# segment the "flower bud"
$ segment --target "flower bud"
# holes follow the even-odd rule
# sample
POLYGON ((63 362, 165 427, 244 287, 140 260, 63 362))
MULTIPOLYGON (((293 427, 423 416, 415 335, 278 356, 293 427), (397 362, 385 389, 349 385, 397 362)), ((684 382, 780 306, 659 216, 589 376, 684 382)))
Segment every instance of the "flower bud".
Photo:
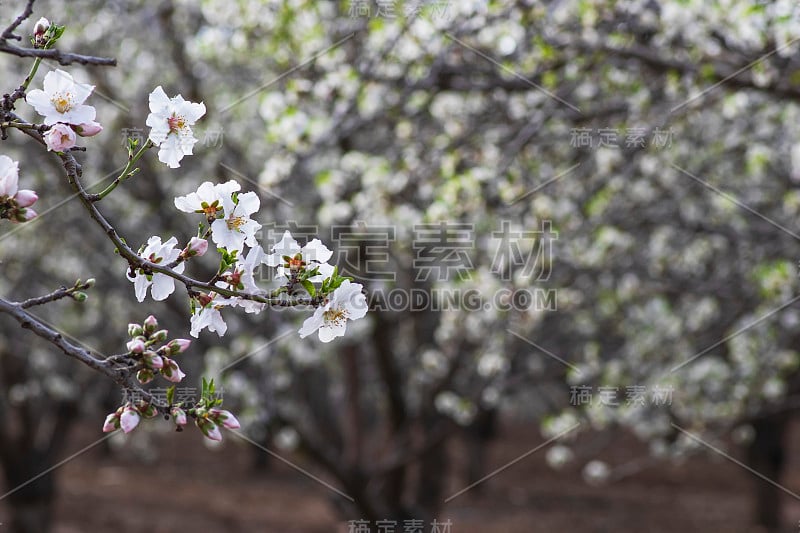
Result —
POLYGON ((97 122, 92 121, 94 122, 84 123, 74 127, 77 134, 82 137, 92 137, 100 133, 103 129, 102 125, 97 122))
POLYGON ((162 357, 164 365, 161 370, 161 373, 164 378, 171 382, 177 383, 181 381, 185 376, 185 375, 180 369, 177 363, 173 360, 167 357, 162 357))
POLYGON ((72 292, 72 297, 75 301, 80 302, 85 302, 88 297, 87 293, 82 292, 78 291, 73 293, 72 292))
POLYGON ((103 432, 111 432, 120 427, 120 419, 118 413, 111 413, 106 417, 105 422, 103 428, 103 432))
POLYGON ((202 417, 198 417, 195 422, 198 427, 207 438, 214 441, 218 441, 218 442, 222 440, 222 436, 217 425, 212 421, 202 417))
POLYGON ((123 430, 126 434, 132 431, 139 424, 140 420, 140 415, 132 406, 128 405, 125 408, 120 418, 120 425, 123 430))
POLYGON ((191 344, 191 341, 186 339, 173 339, 167 346, 168 352, 170 355, 174 355, 185 352, 191 344))
POLYGON ((141 337, 137 337, 127 343, 126 346, 129 352, 135 354, 140 354, 144 351, 146 347, 144 342, 141 337))
POLYGON ((185 411, 178 407, 172 407, 170 412, 174 419, 175 425, 182 426, 187 424, 187 417, 185 411))
POLYGON ((162 342, 166 340, 168 335, 168 331, 163 329, 151 334, 150 338, 151 340, 155 340, 157 342, 162 342))
POLYGON ((156 352, 148 351, 144 353, 143 361, 146 366, 151 369, 159 369, 163 368, 164 364, 162 357, 155 353, 156 352))
POLYGON ((25 208, 32 206, 38 199, 36 192, 31 190, 24 189, 18 191, 15 196, 14 199, 18 207, 25 208))
POLYGON ((142 384, 146 384, 150 382, 155 378, 155 374, 152 370, 148 368, 144 368, 139 370, 136 375, 136 379, 142 384))
POLYGON ((145 332, 150 333, 155 332, 158 325, 157 319, 153 315, 149 315, 145 320, 143 325, 145 332))
POLYGON ((203 256, 206 252, 208 248, 208 241, 197 237, 193 237, 182 252, 183 257, 203 256))
POLYGON ((128 335, 133 338, 134 337, 143 336, 144 331, 141 325, 133 323, 128 324, 128 335))
POLYGON ((48 19, 42 17, 35 24, 33 33, 35 37, 39 37, 43 36, 45 32, 49 29, 50 25, 51 25, 48 19))
POLYGON ((158 410, 154 405, 143 400, 139 400, 136 405, 136 408, 139 413, 146 418, 152 418, 158 415, 158 410))
POLYGON ((228 429, 239 429, 240 427, 239 421, 237 419, 230 411, 213 408, 209 410, 209 416, 218 423, 221 424, 228 429))
POLYGON ((96 283, 96 279, 94 278, 90 278, 86 280, 85 285, 88 289, 89 288, 93 287, 96 283))

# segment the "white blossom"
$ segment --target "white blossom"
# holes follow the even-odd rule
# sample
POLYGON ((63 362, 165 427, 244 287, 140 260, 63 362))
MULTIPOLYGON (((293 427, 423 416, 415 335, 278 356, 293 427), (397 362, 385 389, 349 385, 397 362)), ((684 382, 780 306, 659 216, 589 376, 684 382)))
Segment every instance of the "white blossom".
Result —
POLYGON ((26 97, 26 102, 32 106, 41 115, 45 117, 44 121, 45 125, 53 125, 59 122, 74 125, 79 125, 93 122, 96 115, 95 107, 83 104, 93 90, 94 86, 75 82, 70 73, 57 69, 45 75, 43 86, 44 90, 36 89, 29 92, 26 97))
POLYGON ((149 107, 151 112, 146 119, 146 125, 151 128, 149 140, 160 147, 158 155, 160 161, 172 168, 180 167, 180 162, 185 155, 192 155, 193 146, 197 141, 193 134, 191 127, 206 113, 205 104, 185 101, 180 94, 170 99, 159 85, 149 96, 149 107))
POLYGON ((346 333, 346 320, 354 320, 362 318, 366 315, 367 309, 366 297, 362 293, 362 285, 345 280, 332 294, 325 304, 316 309, 314 314, 306 320, 299 331, 300 337, 304 338, 318 330, 321 341, 326 343, 346 333))
MULTIPOLYGON (((129 271, 127 276, 134 284, 136 297, 139 302, 143 302, 147 293, 147 289, 151 287, 151 294, 154 300, 159 301, 166 299, 174 290, 174 279, 164 274, 158 273, 146 274, 139 269, 132 279, 129 271)), ((176 238, 172 237, 162 244, 160 236, 152 236, 148 241, 146 246, 138 255, 149 262, 165 265, 170 263, 177 259, 181 251, 174 248, 178 243, 176 238)), ((172 269, 178 273, 182 273, 185 267, 184 263, 180 263, 172 269)))

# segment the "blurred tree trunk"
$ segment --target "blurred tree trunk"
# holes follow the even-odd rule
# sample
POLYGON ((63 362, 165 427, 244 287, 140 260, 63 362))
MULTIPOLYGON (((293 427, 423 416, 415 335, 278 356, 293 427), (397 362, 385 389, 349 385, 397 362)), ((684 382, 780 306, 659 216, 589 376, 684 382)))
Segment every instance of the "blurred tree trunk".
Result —
POLYGON ((43 473, 56 464, 58 451, 67 438, 68 432, 76 414, 76 405, 72 400, 54 401, 45 397, 32 397, 12 406, 9 402, 7 395, 13 385, 27 382, 28 376, 27 361, 13 356, 7 351, 0 351, 0 385, 2 392, 0 402, 0 456, 5 482, 5 493, 11 512, 11 530, 15 533, 45 533, 50 530, 56 491, 54 472, 43 473))
MULTIPOLYGON (((779 484, 785 461, 785 439, 788 422, 788 417, 784 414, 778 414, 758 419, 753 422, 755 436, 748 449, 748 462, 750 467, 772 481, 779 484)), ((781 523, 781 503, 782 490, 758 477, 754 477, 755 503, 755 523, 771 532, 777 532, 781 523)))
MULTIPOLYGON (((468 428, 466 434, 466 440, 468 457, 467 472, 467 484, 470 485, 477 482, 485 475, 486 452, 489 442, 496 436, 497 414, 496 410, 492 409, 490 410, 481 410, 478 414, 475 420, 468 428)), ((482 489, 483 485, 477 485, 474 489, 477 493, 482 489)))

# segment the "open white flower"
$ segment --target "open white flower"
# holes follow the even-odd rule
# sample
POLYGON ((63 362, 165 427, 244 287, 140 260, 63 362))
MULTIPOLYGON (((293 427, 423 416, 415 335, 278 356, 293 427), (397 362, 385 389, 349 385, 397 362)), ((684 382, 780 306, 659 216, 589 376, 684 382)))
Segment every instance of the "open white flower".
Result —
POLYGON ((218 212, 222 212, 222 199, 226 197, 230 198, 233 193, 240 190, 240 186, 234 179, 222 184, 214 184, 209 181, 203 182, 196 191, 184 196, 174 198, 174 205, 181 211, 188 213, 202 213, 213 218, 218 212))
POLYGON ((346 333, 346 320, 354 320, 362 318, 366 315, 367 309, 366 298, 362 292, 363 285, 346 280, 333 293, 324 305, 316 309, 314 314, 305 321, 299 332, 300 337, 304 338, 318 330, 320 340, 326 343, 346 333))
POLYGON ((45 117, 44 122, 47 126, 60 122, 66 124, 79 125, 93 122, 96 115, 95 107, 83 104, 93 90, 94 86, 75 82, 72 76, 66 71, 56 69, 45 76, 43 85, 44 90, 35 89, 29 92, 26 97, 26 102, 32 106, 41 115, 45 117))
MULTIPOLYGON (((217 282, 217 286, 230 289, 249 293, 250 294, 264 294, 265 292, 256 285, 254 272, 263 262, 265 255, 263 249, 258 245, 250 249, 246 256, 239 258, 233 269, 222 274, 221 276, 224 281, 217 282)), ((247 313, 260 313, 264 308, 266 304, 254 301, 241 298, 233 298, 234 301, 232 305, 244 308, 247 313)))
POLYGON ((190 335, 197 338, 202 330, 207 328, 212 332, 217 332, 218 336, 223 337, 227 330, 227 325, 222 317, 220 311, 223 307, 232 303, 231 300, 223 298, 214 292, 209 295, 202 294, 198 299, 202 307, 195 310, 190 320, 191 328, 190 335))
POLYGON ((149 138, 155 145, 160 147, 158 155, 160 161, 172 168, 180 167, 179 163, 185 155, 192 155, 193 145, 198 141, 193 135, 191 127, 206 113, 205 104, 185 101, 180 94, 170 99, 159 85, 149 96, 149 107, 151 112, 146 119, 146 125, 151 128, 149 138))
POLYGON ((280 279, 291 277, 291 270, 304 268, 308 270, 319 269, 319 274, 310 278, 311 282, 321 282, 332 275, 335 268, 327 263, 333 253, 318 239, 314 239, 301 248, 289 231, 285 231, 281 240, 272 247, 272 254, 265 257, 265 263, 270 266, 277 267, 277 273, 280 279), (288 256, 290 261, 285 261, 284 256, 288 256), (296 258, 299 253, 300 257, 296 258))
MULTIPOLYGON (((174 279, 164 274, 158 273, 146 274, 139 269, 134 278, 130 278, 130 272, 127 273, 128 277, 134 284, 136 298, 139 302, 143 302, 147 293, 147 289, 151 287, 151 294, 154 300, 159 301, 166 299, 174 290, 174 279)), ((177 259, 180 254, 181 250, 174 247, 178 244, 177 238, 173 237, 162 244, 160 236, 153 236, 148 241, 146 246, 138 255, 149 262, 160 264, 168 264, 177 259)), ((180 263, 173 270, 178 273, 183 273, 185 263, 180 263)))
POLYGON ((255 192, 248 192, 238 196, 238 203, 235 203, 230 195, 222 196, 222 204, 225 218, 215 220, 211 226, 213 241, 220 247, 225 248, 229 251, 237 250, 242 251, 245 244, 252 247, 257 245, 255 234, 262 226, 249 217, 260 209, 260 200, 255 192))

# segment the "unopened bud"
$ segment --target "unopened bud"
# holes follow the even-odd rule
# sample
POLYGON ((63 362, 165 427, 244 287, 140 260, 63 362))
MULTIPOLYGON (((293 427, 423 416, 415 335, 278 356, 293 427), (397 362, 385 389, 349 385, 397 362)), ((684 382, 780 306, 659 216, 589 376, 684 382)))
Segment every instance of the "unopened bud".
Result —
POLYGON ((163 359, 157 353, 150 351, 146 351, 143 357, 143 361, 146 366, 152 369, 160 369, 164 366, 163 359))
POLYGON ((168 331, 163 329, 151 334, 150 338, 156 341, 157 342, 161 342, 166 341, 168 335, 168 331))
POLYGON ((208 248, 208 241, 197 237, 193 237, 182 252, 183 257, 203 256, 206 252, 208 248))
POLYGON ((82 292, 74 292, 73 294, 72 292, 72 297, 75 301, 80 302, 85 302, 88 297, 86 293, 82 292))
POLYGON ((171 355, 175 355, 183 352, 187 350, 191 343, 191 341, 186 339, 174 339, 167 345, 168 353, 171 355))
POLYGON ((153 315, 149 315, 145 320, 143 325, 146 333, 151 333, 155 332, 158 325, 157 319, 153 315))
POLYGON ((35 37, 43 36, 45 32, 49 29, 50 25, 51 25, 48 19, 42 17, 35 24, 33 33, 35 37))
POLYGON ((146 384, 152 381, 155 377, 154 371, 148 368, 144 368, 146 369, 141 369, 137 372, 136 377, 138 381, 142 384, 146 384))
POLYGON ((18 207, 25 208, 32 206, 38 199, 38 196, 35 191, 24 189, 18 191, 14 197, 14 199, 18 207))
POLYGON ((177 426, 181 426, 186 425, 187 421, 187 417, 185 411, 177 407, 173 407, 170 412, 174 419, 174 421, 177 426))
POLYGON ((142 336, 144 332, 142 326, 138 324, 130 323, 128 326, 128 335, 133 338, 134 337, 142 336))
POLYGON ((103 129, 102 125, 97 122, 91 122, 87 123, 84 123, 74 127, 77 134, 82 137, 92 137, 100 133, 103 129))
POLYGON ((132 340, 128 342, 126 346, 130 353, 141 354, 145 349, 145 344, 142 339, 137 337, 132 340))

